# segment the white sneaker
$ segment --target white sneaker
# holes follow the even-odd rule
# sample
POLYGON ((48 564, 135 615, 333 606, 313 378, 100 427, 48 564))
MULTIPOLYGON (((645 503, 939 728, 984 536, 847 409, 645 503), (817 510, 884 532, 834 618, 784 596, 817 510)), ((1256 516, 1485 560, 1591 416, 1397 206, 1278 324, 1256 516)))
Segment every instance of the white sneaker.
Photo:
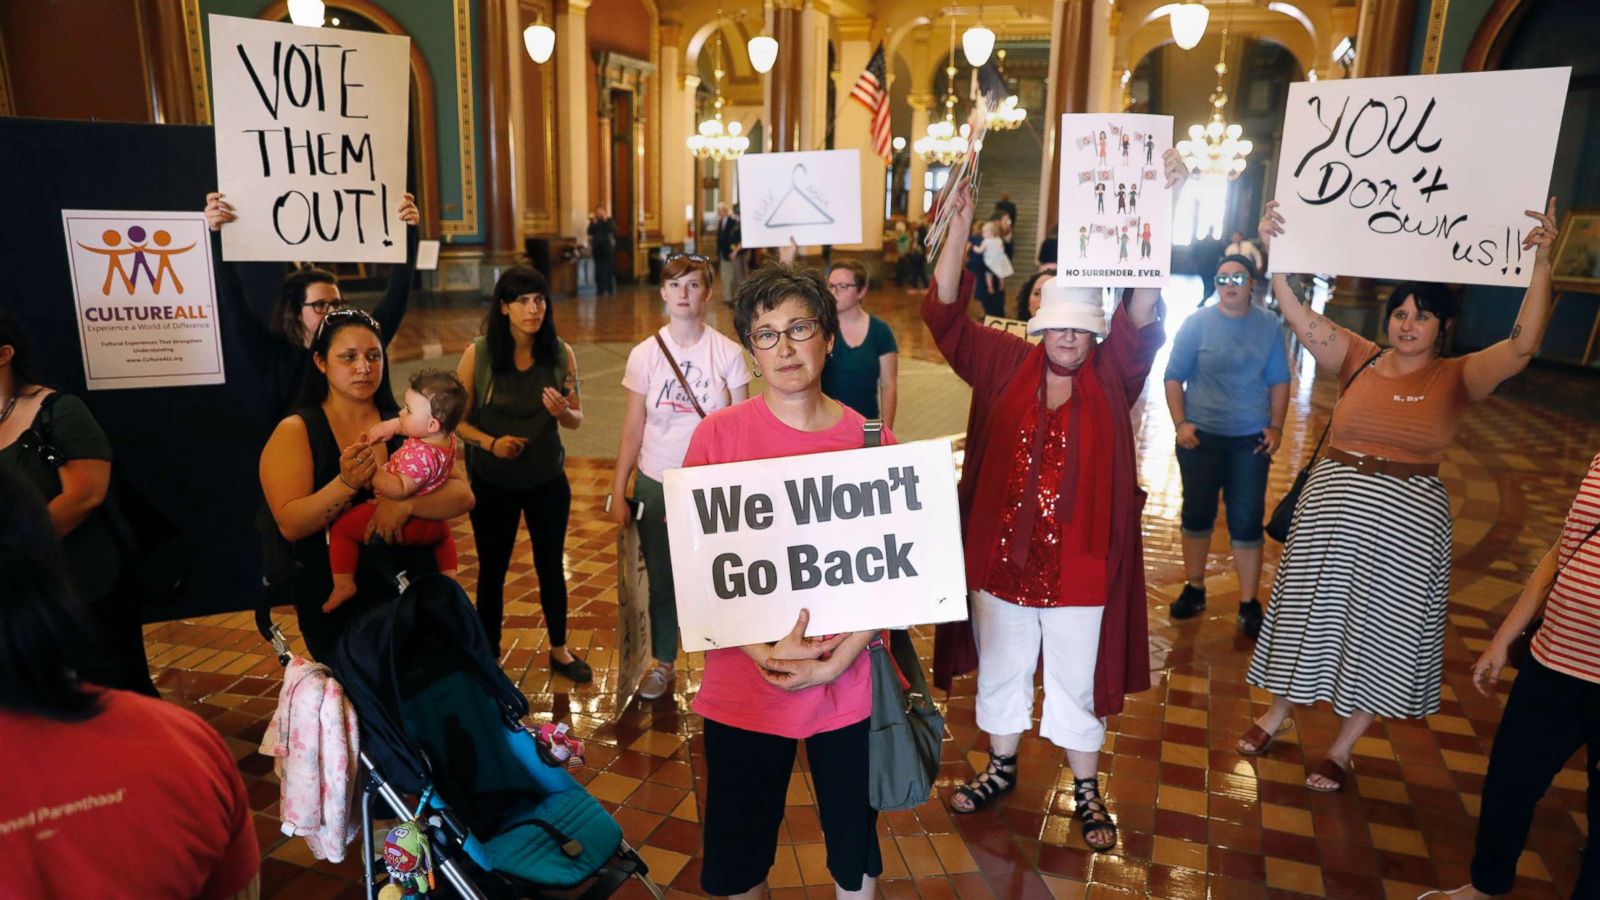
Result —
POLYGON ((658 699, 666 694, 669 689, 674 677, 674 669, 664 665, 657 665, 648 671, 641 680, 638 690, 638 695, 642 700, 652 701, 658 699))

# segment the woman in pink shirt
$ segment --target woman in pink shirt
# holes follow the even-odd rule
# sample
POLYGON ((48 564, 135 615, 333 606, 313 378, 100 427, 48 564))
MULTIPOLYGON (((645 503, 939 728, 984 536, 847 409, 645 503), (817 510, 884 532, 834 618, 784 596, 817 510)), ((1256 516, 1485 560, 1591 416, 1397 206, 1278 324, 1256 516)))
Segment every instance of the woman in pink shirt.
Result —
MULTIPOLYGON (((743 898, 765 897, 767 872, 772 866, 798 741, 805 740, 829 864, 838 897, 872 897, 882 865, 876 833, 876 813, 868 800, 868 722, 871 712, 871 679, 865 647, 872 633, 858 632, 809 641, 802 636, 809 617, 803 611, 793 631, 780 642, 708 651, 700 690, 691 707, 704 718, 708 782, 703 832, 705 847, 701 883, 707 894, 743 898)), ((740 283, 733 302, 735 328, 768 385, 762 396, 709 414, 696 429, 683 462, 688 467, 859 448, 864 446, 863 417, 821 393, 820 373, 838 332, 837 310, 819 273, 782 265, 763 268, 740 283)), ((894 443, 885 429, 883 443, 894 443)))

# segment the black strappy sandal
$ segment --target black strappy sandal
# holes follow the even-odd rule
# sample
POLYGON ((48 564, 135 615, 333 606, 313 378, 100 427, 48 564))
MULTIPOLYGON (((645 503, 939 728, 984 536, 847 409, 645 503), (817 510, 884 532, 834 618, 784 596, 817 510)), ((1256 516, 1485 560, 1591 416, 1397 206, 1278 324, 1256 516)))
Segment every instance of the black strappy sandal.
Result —
POLYGON ((1096 852, 1105 852, 1115 848, 1117 841, 1117 827, 1111 818, 1099 789, 1097 777, 1074 779, 1075 816, 1081 821, 1085 843, 1096 852), (1091 840, 1091 836, 1108 833, 1111 839, 1102 845, 1091 840))
POLYGON ((948 806, 952 812, 963 815, 976 813, 997 798, 1013 790, 1017 783, 1017 755, 1002 756, 991 753, 988 766, 972 780, 955 788, 956 796, 965 797, 972 807, 964 810, 952 803, 948 806))

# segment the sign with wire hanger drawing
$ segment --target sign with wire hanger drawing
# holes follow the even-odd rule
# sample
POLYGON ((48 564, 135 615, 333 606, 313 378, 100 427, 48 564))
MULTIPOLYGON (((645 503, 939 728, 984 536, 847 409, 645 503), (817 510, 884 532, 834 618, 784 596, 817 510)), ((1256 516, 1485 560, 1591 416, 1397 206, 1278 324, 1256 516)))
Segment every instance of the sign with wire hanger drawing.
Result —
POLYGON ((1562 67, 1458 74, 1329 80, 1290 84, 1274 195, 1285 220, 1286 233, 1271 242, 1271 266, 1276 272, 1318 272, 1354 276, 1524 287, 1530 283, 1533 257, 1521 247, 1530 223, 1523 211, 1545 209, 1571 69, 1562 67))
POLYGON ((786 247, 792 238, 795 243, 806 246, 860 244, 863 238, 859 150, 843 150, 745 154, 737 160, 743 248, 786 247))

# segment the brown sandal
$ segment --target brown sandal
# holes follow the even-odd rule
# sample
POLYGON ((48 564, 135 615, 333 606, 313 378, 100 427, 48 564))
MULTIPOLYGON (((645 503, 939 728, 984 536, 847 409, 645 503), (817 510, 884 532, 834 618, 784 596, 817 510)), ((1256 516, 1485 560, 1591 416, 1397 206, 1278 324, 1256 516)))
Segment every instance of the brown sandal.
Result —
POLYGON ((1251 727, 1240 739, 1235 748, 1241 755, 1252 757, 1264 755, 1277 739, 1293 730, 1293 720, 1286 719, 1274 733, 1269 733, 1258 724, 1253 723, 1251 727), (1238 744, 1247 742, 1253 746, 1255 750, 1247 750, 1238 744))
POLYGON ((1341 791, 1345 784, 1352 766, 1341 766, 1330 757, 1323 760, 1308 778, 1306 786, 1311 790, 1326 793, 1333 793, 1341 791), (1333 783, 1333 787, 1320 787, 1310 784, 1309 777, 1319 776, 1333 783))

